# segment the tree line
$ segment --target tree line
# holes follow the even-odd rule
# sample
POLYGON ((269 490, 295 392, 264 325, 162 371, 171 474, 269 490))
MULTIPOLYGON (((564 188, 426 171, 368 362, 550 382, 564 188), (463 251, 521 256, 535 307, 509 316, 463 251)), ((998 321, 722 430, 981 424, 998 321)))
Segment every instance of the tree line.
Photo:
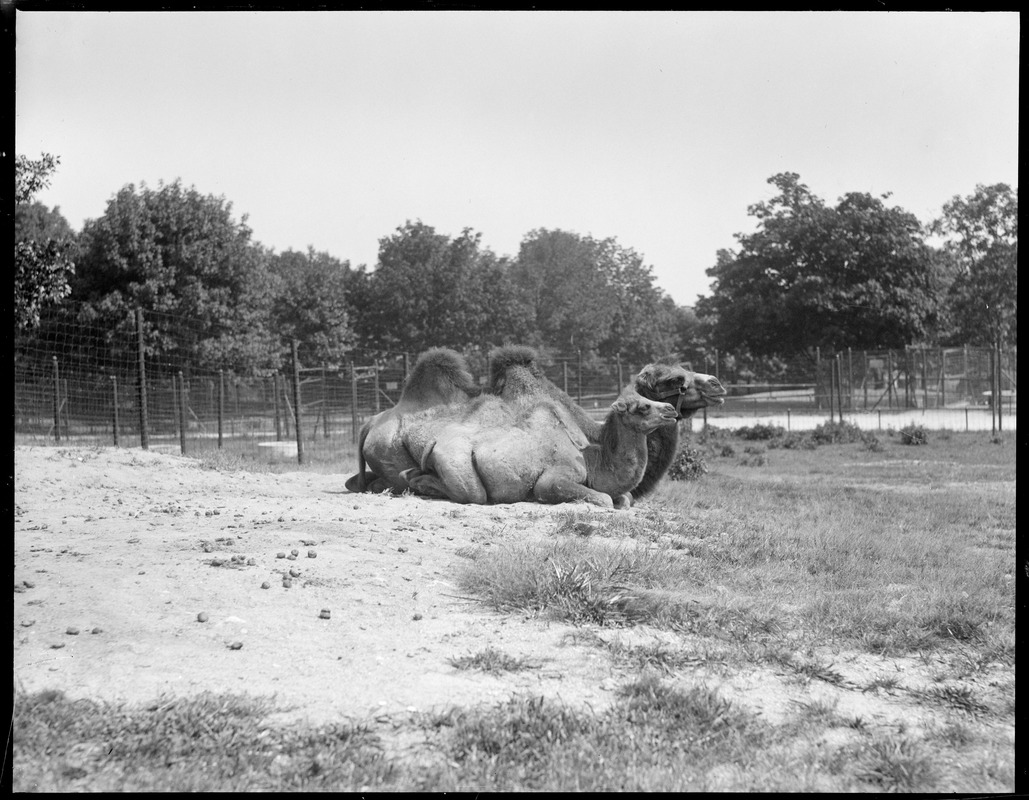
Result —
POLYGON ((665 358, 701 358, 718 348, 766 375, 774 373, 777 360, 823 348, 876 349, 914 344, 1017 344, 1017 193, 1005 184, 981 187, 944 205, 941 217, 925 225, 883 197, 853 192, 831 206, 813 194, 793 172, 770 177, 779 194, 748 209, 757 230, 736 235, 737 248, 720 250, 711 269, 712 290, 691 308, 678 305, 660 288, 642 255, 615 240, 544 227, 526 233, 515 256, 496 255, 470 227, 451 237, 420 221, 408 221, 380 240, 377 262, 372 269, 315 249, 277 253, 254 240, 245 215, 236 220, 230 202, 175 181, 155 187, 126 185, 109 200, 104 214, 75 232, 60 213, 33 200, 59 166, 59 158, 44 153, 40 159, 16 158, 15 259, 15 317, 21 337, 41 336, 41 319, 72 317, 100 329, 126 327, 135 308, 150 312, 147 345, 150 354, 175 363, 218 363, 244 374, 280 368, 293 338, 299 342, 302 364, 342 364, 351 349, 417 352, 436 345, 484 353, 499 344, 517 341, 555 352, 581 352, 586 359, 619 357, 637 363, 665 358), (188 331, 169 322, 188 317, 188 331))

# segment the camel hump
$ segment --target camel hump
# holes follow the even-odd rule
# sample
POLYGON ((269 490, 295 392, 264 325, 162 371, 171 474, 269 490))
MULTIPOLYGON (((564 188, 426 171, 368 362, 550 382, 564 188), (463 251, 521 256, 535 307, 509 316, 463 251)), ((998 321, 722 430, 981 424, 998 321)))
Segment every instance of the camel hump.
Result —
POLYGON ((533 348, 522 345, 506 345, 494 349, 490 355, 490 378, 491 386, 495 392, 503 385, 507 371, 516 368, 523 368, 529 371, 534 378, 542 379, 544 375, 538 363, 538 354, 533 348))
POLYGON ((430 402, 447 402, 477 393, 475 382, 464 357, 455 351, 447 348, 432 348, 422 353, 418 358, 408 378, 401 396, 401 401, 430 402))

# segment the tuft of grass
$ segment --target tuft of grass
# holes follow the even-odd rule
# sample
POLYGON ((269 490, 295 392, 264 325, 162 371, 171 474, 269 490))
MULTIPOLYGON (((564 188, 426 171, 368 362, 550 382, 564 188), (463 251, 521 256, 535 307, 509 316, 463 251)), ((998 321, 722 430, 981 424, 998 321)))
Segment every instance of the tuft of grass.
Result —
POLYGON ((610 643, 606 645, 609 653, 618 661, 641 673, 648 669, 655 669, 668 674, 674 671, 709 661, 707 657, 697 653, 674 649, 664 644, 626 646, 621 643, 610 643))
POLYGON ((915 696, 946 705, 952 708, 974 715, 989 713, 990 708, 978 699, 973 688, 965 684, 934 686, 926 690, 911 691, 915 696))
POLYGON ((312 728, 276 727, 265 720, 273 709, 269 700, 244 696, 204 694, 191 698, 164 700, 144 706, 129 706, 68 699, 61 692, 46 691, 33 694, 16 692, 13 723, 14 761, 13 787, 15 791, 244 791, 382 788, 388 788, 394 780, 393 767, 384 757, 378 738, 360 725, 334 724, 312 728))
POLYGON ((791 701, 800 711, 800 721, 806 726, 814 725, 828 727, 847 724, 840 717, 837 711, 838 700, 834 699, 828 700, 816 699, 808 702, 798 701, 791 701))
POLYGON ((497 675, 507 672, 514 672, 531 669, 538 669, 541 663, 532 661, 526 658, 511 656, 492 647, 488 647, 475 654, 448 659, 449 663, 458 670, 477 670, 497 675))
POLYGON ((495 609, 544 613, 575 623, 621 625, 648 622, 659 624, 684 623, 697 614, 687 598, 672 590, 684 588, 684 572, 677 562, 684 557, 669 547, 641 544, 612 546, 590 539, 565 537, 552 543, 512 543, 490 548, 469 564, 463 564, 458 577, 459 584, 464 591, 478 595, 495 609))
POLYGON ((896 689, 901 685, 898 677, 891 675, 881 674, 871 678, 873 679, 861 689, 862 693, 877 693, 881 689, 888 692, 896 689))
POLYGON ((935 783, 936 768, 917 742, 909 738, 881 735, 875 737, 859 751, 860 764, 856 776, 864 782, 872 784, 886 791, 924 791, 935 783))
POLYGON ((434 783, 443 790, 520 791, 680 791, 704 785, 708 772, 726 762, 746 764, 765 743, 769 726, 737 708, 705 685, 682 690, 665 684, 652 677, 646 677, 622 687, 614 704, 601 713, 576 709, 539 697, 516 697, 491 708, 455 709, 438 716, 429 723, 443 734, 439 745, 448 767, 434 783))

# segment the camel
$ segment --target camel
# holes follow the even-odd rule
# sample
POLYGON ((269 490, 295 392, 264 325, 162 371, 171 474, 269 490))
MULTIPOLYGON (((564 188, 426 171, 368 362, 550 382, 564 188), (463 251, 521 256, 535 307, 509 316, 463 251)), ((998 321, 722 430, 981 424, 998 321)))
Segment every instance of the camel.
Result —
MULTIPOLYGON (((491 354, 491 392, 509 398, 531 386, 564 405, 580 428, 591 442, 598 442, 601 425, 574 402, 572 398, 546 378, 537 362, 536 352, 530 347, 514 345, 499 348, 491 354)), ((726 391, 714 376, 689 371, 682 366, 652 363, 645 366, 635 377, 633 386, 641 396, 650 400, 674 403, 678 419, 690 418, 698 409, 723 403, 726 391)), ((647 460, 644 472, 638 484, 631 489, 632 500, 638 500, 652 492, 667 471, 677 452, 679 440, 678 425, 657 427, 647 437, 647 460)))
POLYGON ((545 503, 583 501, 606 508, 626 508, 630 503, 629 491, 641 480, 647 461, 646 434, 663 426, 675 426, 677 414, 673 405, 644 398, 629 385, 614 402, 593 443, 588 440, 565 404, 549 396, 548 391, 526 370, 509 370, 499 395, 485 395, 464 408, 433 410, 404 418, 404 442, 410 452, 422 451, 420 467, 404 470, 403 477, 415 493, 462 503, 489 504, 534 500, 545 503))
POLYGON ((400 493, 409 487, 400 474, 403 470, 418 467, 418 460, 407 451, 400 440, 401 421, 406 416, 427 410, 460 406, 479 393, 464 357, 452 350, 445 348, 434 348, 421 353, 408 377, 397 405, 372 417, 363 425, 359 435, 358 450, 359 472, 347 480, 345 486, 351 492, 380 492, 388 490, 400 493))

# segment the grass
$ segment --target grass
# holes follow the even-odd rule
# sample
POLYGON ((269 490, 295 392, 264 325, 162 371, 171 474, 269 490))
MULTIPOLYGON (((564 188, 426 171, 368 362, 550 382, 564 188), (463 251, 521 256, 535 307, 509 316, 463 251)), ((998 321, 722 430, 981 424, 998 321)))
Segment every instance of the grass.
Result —
MULTIPOLYGON (((696 480, 667 483, 630 513, 595 515, 572 507, 555 515, 543 540, 503 538, 470 550, 455 564, 463 593, 475 593, 488 607, 573 622, 583 642, 606 647, 616 665, 632 673, 603 709, 577 708, 539 697, 518 695, 493 707, 452 708, 408 723, 429 745, 417 761, 396 759, 371 729, 351 723, 309 727, 270 724, 271 702, 236 696, 207 696, 133 708, 70 700, 56 693, 15 694, 13 783, 16 791, 511 791, 1011 791, 1015 781, 1011 744, 1003 730, 1014 721, 1015 561, 1014 436, 935 434, 915 448, 888 431, 874 449, 864 440, 805 446, 773 446, 765 431, 746 438, 721 436, 705 455, 710 469, 696 480), (818 682, 822 691, 904 698, 934 715, 924 734, 842 713, 832 697, 793 703, 782 721, 774 722, 730 700, 703 675, 733 676, 755 665, 786 669, 791 681, 818 682), (936 683, 918 689, 909 674, 884 671, 853 685, 826 652, 842 650, 922 658, 924 670, 936 669, 936 683), (683 634, 675 644, 604 644, 591 630, 646 624, 683 634)), ((497 674, 536 667, 529 660, 488 648, 449 660, 452 668, 497 674)), ((246 460, 215 453, 202 462, 214 469, 251 469, 246 460)))
POLYGON ((488 647, 477 653, 448 659, 451 666, 459 670, 476 670, 496 675, 508 672, 516 672, 540 667, 540 663, 523 657, 511 656, 492 647, 488 647))
POLYGON ((13 723, 14 738, 13 785, 14 792, 101 791, 108 792, 317 790, 326 788, 358 790, 365 786, 390 787, 395 769, 384 757, 377 737, 362 727, 345 724, 293 728, 270 726, 265 718, 275 709, 268 700, 234 695, 201 695, 195 698, 161 701, 142 708, 69 699, 57 691, 32 694, 16 693, 13 723))

